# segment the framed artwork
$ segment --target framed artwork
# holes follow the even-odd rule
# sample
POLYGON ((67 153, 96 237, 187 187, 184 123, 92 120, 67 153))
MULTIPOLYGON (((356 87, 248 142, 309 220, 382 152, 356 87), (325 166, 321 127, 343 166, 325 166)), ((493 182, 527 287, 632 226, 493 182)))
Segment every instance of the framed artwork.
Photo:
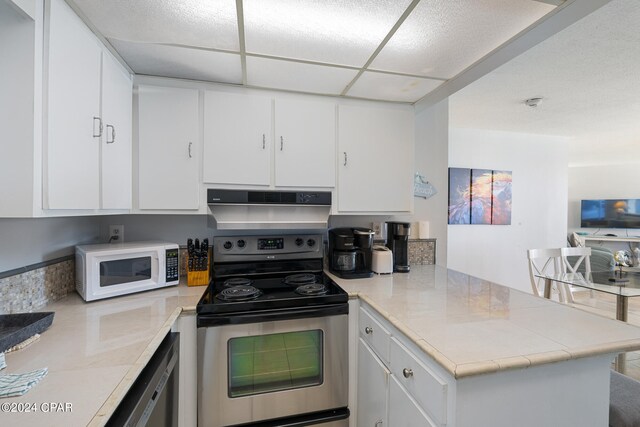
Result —
POLYGON ((486 169, 454 168, 449 168, 449 201, 448 224, 480 224, 511 225, 512 185, 512 171, 498 171, 486 169))
POLYGON ((471 212, 470 208, 471 196, 471 169, 465 168, 449 168, 449 207, 448 224, 471 224, 471 212))

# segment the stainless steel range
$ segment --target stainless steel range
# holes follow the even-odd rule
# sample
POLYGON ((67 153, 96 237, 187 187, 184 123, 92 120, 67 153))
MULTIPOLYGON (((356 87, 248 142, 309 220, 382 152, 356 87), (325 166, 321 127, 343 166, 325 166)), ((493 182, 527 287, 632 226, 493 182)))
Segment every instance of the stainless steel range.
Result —
POLYGON ((198 391, 198 425, 207 427, 234 426, 348 426, 348 295, 323 272, 322 235, 282 235, 270 236, 215 237, 213 241, 213 263, 211 283, 197 307, 199 384, 198 391))

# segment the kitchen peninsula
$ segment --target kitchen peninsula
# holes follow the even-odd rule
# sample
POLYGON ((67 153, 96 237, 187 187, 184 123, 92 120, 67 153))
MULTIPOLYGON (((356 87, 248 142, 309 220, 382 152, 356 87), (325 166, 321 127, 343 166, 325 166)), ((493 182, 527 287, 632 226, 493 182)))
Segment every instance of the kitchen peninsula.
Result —
POLYGON ((471 427, 484 426, 608 426, 610 366, 616 354, 640 349, 640 328, 593 314, 437 266, 414 266, 409 273, 354 280, 335 279, 351 296, 352 355, 359 337, 358 372, 351 372, 352 380, 359 382, 358 392, 372 393, 388 384, 388 399, 381 395, 378 403, 362 409, 362 403, 376 398, 358 399, 357 417, 370 417, 373 422, 389 419, 382 425, 405 425, 407 418, 419 419, 415 425, 471 427), (365 355, 370 353, 375 361, 367 364, 365 355), (371 380, 381 374, 379 385, 371 380))

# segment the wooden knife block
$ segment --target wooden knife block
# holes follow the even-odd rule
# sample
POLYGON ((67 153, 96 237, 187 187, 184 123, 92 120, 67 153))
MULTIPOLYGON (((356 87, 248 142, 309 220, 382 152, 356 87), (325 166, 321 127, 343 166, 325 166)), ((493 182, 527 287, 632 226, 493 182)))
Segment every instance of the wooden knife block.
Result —
POLYGON ((196 271, 189 271, 189 257, 187 253, 187 264, 186 262, 187 270, 187 286, 201 286, 209 284, 209 275, 211 262, 212 252, 211 248, 209 248, 209 255, 207 259, 207 266, 206 270, 196 271))

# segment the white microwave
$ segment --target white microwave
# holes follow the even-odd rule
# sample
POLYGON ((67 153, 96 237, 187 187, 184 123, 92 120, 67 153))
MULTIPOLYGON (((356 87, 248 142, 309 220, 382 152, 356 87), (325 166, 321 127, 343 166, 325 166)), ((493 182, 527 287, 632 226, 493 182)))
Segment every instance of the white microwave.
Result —
POLYGON ((175 285, 179 284, 179 248, 177 244, 162 242, 128 242, 126 243, 86 245, 76 246, 76 289, 85 301, 91 301, 175 285))

